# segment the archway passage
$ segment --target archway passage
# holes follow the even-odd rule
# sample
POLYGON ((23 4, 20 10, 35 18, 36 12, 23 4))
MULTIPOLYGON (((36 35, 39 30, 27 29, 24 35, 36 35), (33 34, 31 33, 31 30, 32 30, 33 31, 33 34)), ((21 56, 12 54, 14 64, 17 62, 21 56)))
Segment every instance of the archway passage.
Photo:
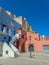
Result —
POLYGON ((21 51, 24 52, 25 52, 25 44, 23 43, 21 47, 21 51))
POLYGON ((16 41, 16 48, 19 49, 19 43, 20 42, 16 41))
POLYGON ((31 43, 28 48, 29 51, 34 52, 34 47, 31 43))

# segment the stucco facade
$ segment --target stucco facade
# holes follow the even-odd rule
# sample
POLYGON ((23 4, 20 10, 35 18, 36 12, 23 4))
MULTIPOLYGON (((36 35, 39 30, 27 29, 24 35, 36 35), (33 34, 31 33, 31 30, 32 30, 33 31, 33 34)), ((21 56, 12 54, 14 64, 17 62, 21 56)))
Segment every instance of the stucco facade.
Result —
POLYGON ((9 42, 13 36, 17 33, 18 30, 21 26, 18 22, 13 19, 9 14, 12 14, 8 12, 7 11, 0 7, 0 42, 5 42, 9 43, 9 42))
POLYGON ((45 38, 47 37, 38 36, 40 35, 37 33, 27 32, 21 29, 17 32, 21 32, 22 36, 20 40, 18 40, 18 48, 16 44, 16 47, 20 50, 18 51, 24 52, 25 50, 25 52, 29 51, 29 46, 32 45, 33 47, 33 51, 39 52, 43 52, 44 50, 43 51, 43 46, 49 46, 49 39, 46 39, 49 37, 45 38))
POLYGON ((27 52, 25 51, 30 51, 30 47, 31 49, 31 51, 45 51, 46 48, 46 51, 49 51, 49 37, 40 36, 38 33, 33 30, 32 29, 30 25, 28 23, 25 17, 24 19, 22 16, 17 17, 13 14, 12 13, 1 8, 0 9, 0 41, 2 42, 6 41, 5 42, 9 43, 9 42, 14 35, 18 33, 21 33, 20 37, 21 35, 21 37, 18 41, 16 38, 16 46, 20 52, 25 52, 23 51, 27 52), (10 37, 10 38, 9 39, 9 37, 10 37))

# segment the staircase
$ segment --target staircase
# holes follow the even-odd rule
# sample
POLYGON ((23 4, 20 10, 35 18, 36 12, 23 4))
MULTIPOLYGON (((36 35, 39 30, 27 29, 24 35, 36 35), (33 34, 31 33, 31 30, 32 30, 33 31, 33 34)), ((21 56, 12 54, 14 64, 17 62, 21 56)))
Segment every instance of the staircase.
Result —
POLYGON ((4 43, 3 48, 3 56, 15 57, 19 55, 20 55, 20 54, 19 50, 12 44, 14 43, 16 39, 19 39, 19 34, 16 34, 11 40, 9 43, 9 45, 6 43, 4 43))

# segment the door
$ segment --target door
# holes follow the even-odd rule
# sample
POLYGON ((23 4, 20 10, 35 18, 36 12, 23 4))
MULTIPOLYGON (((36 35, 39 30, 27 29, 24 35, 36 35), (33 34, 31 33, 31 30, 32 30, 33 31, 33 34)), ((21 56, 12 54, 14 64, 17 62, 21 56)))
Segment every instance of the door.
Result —
POLYGON ((2 56, 3 48, 3 44, 1 42, 0 44, 0 56, 2 56))
POLYGON ((28 50, 32 52, 34 52, 34 46, 30 44, 29 47, 29 49, 28 50))
POLYGON ((43 51, 47 53, 48 52, 49 54, 49 45, 44 45, 43 47, 43 51))
POLYGON ((25 52, 25 46, 26 45, 22 44, 21 49, 22 52, 25 52))

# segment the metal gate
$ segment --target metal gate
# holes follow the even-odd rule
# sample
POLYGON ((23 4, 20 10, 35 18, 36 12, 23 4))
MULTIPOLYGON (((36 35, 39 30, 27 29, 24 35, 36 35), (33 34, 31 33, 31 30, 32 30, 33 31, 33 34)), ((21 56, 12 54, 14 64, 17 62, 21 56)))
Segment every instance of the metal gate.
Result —
POLYGON ((49 45, 44 45, 43 47, 43 51, 47 53, 48 52, 49 54, 49 45))

